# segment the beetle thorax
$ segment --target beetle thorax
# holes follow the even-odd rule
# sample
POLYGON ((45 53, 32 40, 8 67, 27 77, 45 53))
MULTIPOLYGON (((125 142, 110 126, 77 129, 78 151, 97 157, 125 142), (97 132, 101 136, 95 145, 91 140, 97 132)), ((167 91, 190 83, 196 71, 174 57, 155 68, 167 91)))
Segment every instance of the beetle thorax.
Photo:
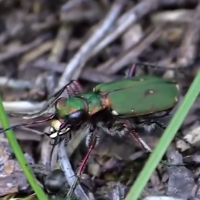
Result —
POLYGON ((64 119, 68 119, 69 115, 75 112, 81 110, 85 110, 86 112, 87 108, 87 104, 86 106, 84 99, 78 97, 74 97, 72 98, 62 98, 58 99, 55 105, 56 113, 58 117, 59 118, 64 119))

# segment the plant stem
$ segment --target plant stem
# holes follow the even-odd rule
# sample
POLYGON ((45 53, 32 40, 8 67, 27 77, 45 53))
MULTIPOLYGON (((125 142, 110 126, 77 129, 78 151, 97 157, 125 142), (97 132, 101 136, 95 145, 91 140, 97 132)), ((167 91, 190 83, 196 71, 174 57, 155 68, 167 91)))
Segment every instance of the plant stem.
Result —
MULTIPOLYGON (((37 183, 34 175, 30 169, 23 154, 19 145, 16 139, 12 130, 9 130, 5 133, 11 147, 12 148, 19 163, 24 172, 29 183, 36 194, 39 200, 48 200, 47 196, 45 194, 42 189, 37 183)), ((1 96, 0 97, 0 120, 3 128, 5 129, 9 127, 10 125, 2 103, 1 96)))

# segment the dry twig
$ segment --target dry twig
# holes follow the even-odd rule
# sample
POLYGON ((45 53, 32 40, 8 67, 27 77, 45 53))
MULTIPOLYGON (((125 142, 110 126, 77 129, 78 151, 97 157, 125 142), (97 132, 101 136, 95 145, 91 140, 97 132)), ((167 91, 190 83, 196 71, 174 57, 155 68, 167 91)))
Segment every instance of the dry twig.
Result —
POLYGON ((148 34, 144 37, 134 46, 122 55, 121 55, 117 58, 112 58, 105 63, 104 63, 97 67, 97 70, 100 72, 106 72, 107 75, 113 74, 120 70, 123 67, 128 65, 134 62, 139 55, 154 42, 160 36, 162 28, 162 27, 157 26, 150 34, 148 34))
POLYGON ((21 47, 16 50, 0 54, 0 62, 4 62, 8 60, 10 60, 19 56, 20 56, 26 52, 29 51, 34 48, 38 47, 43 42, 47 40, 48 38, 49 40, 49 35, 46 35, 38 38, 34 41, 33 42, 26 45, 21 46, 21 47))
MULTIPOLYGON (((59 145, 59 160, 61 167, 64 172, 69 185, 72 187, 74 182, 76 178, 76 175, 75 175, 70 163, 70 162, 67 156, 65 148, 65 141, 62 141, 59 145)), ((85 193, 80 185, 78 184, 76 187, 74 192, 76 196, 78 199, 89 200, 89 199, 85 193)))
POLYGON ((188 24, 188 27, 184 37, 182 41, 183 41, 179 50, 178 60, 178 64, 179 66, 183 66, 185 67, 192 64, 193 63, 197 53, 198 42, 200 38, 200 2, 194 13, 194 14, 192 22, 188 24))
POLYGON ((60 88, 63 86, 72 79, 77 79, 79 76, 85 64, 88 59, 88 57, 94 47, 105 35, 111 27, 114 22, 120 13, 123 7, 124 3, 121 1, 116 1, 113 5, 110 11, 102 24, 97 30, 81 48, 73 58, 71 59, 59 81, 58 88, 60 88))

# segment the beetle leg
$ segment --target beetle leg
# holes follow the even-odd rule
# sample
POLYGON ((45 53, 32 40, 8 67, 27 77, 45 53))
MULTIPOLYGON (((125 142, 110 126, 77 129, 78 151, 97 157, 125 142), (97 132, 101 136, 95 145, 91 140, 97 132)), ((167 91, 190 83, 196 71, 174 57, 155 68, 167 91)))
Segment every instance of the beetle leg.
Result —
POLYGON ((147 72, 148 69, 148 67, 147 69, 148 65, 139 63, 134 63, 129 69, 126 75, 127 79, 128 77, 132 77, 135 76, 136 71, 136 67, 139 65, 145 67, 147 72))
POLYGON ((76 95, 83 92, 83 88, 82 87, 78 81, 74 81, 73 83, 74 89, 76 95))
POLYGON ((52 148, 50 154, 50 158, 52 158, 53 153, 55 146, 61 142, 61 141, 65 139, 65 137, 63 136, 61 136, 57 135, 59 136, 54 139, 51 139, 50 141, 50 145, 52 145, 52 148))
POLYGON ((126 75, 127 79, 129 77, 135 76, 136 66, 136 64, 133 64, 129 69, 126 75))
MULTIPOLYGON (((166 129, 166 128, 165 124, 157 120, 152 120, 153 122, 154 123, 158 125, 158 126, 164 130, 166 129)), ((176 137, 182 140, 192 148, 196 149, 194 148, 197 148, 192 144, 182 137, 178 135, 176 137)), ((178 133, 180 133, 182 135, 181 131, 179 129, 178 133)))
POLYGON ((56 138, 55 139, 51 139, 50 142, 51 145, 54 146, 58 144, 63 140, 65 139, 66 140, 66 145, 71 139, 71 135, 69 132, 69 139, 68 137, 67 141, 64 135, 60 136, 60 135, 56 138))
POLYGON ((166 125, 162 122, 157 120, 152 119, 154 120, 151 120, 151 122, 157 124, 160 128, 165 129, 166 129, 166 125))
POLYGON ((112 135, 112 134, 116 129, 116 127, 114 131, 111 131, 111 129, 108 129, 108 128, 104 122, 98 122, 96 125, 97 127, 106 133, 112 135))
POLYGON ((81 86, 78 82, 79 81, 72 80, 72 83, 66 86, 66 88, 65 88, 67 92, 68 98, 71 97, 75 96, 81 93, 82 91, 83 93, 83 90, 81 86))
POLYGON ((125 135, 128 132, 143 148, 149 152, 152 152, 151 148, 149 147, 143 139, 139 137, 139 135, 134 129, 133 122, 132 124, 129 120, 122 119, 115 121, 113 125, 115 125, 109 129, 111 135, 114 135, 119 134, 117 135, 121 136, 125 135), (121 129, 123 130, 118 130, 122 128, 121 127, 123 127, 127 130, 121 129))
POLYGON ((135 140, 139 142, 142 147, 146 150, 148 151, 146 152, 152 152, 152 150, 141 137, 140 138, 137 132, 134 131, 136 130, 130 130, 130 134, 135 140))
POLYGON ((129 124, 125 123, 122 125, 128 130, 130 135, 142 146, 146 151, 147 149, 147 152, 152 152, 152 150, 140 136, 139 138, 139 135, 134 129, 129 126, 129 124))
POLYGON ((89 140, 88 143, 89 143, 88 145, 89 147, 87 153, 81 163, 79 167, 78 168, 77 172, 77 176, 72 186, 69 191, 67 196, 70 197, 75 188, 79 178, 80 177, 82 172, 84 169, 85 165, 86 165, 92 151, 96 145, 97 141, 97 136, 93 133, 87 136, 89 137, 88 140, 89 140))
POLYGON ((54 97, 56 96, 57 98, 56 99, 66 90, 69 96, 69 97, 77 94, 82 92, 83 91, 81 85, 77 82, 79 81, 73 80, 72 80, 62 88, 55 94, 52 96, 54 97))

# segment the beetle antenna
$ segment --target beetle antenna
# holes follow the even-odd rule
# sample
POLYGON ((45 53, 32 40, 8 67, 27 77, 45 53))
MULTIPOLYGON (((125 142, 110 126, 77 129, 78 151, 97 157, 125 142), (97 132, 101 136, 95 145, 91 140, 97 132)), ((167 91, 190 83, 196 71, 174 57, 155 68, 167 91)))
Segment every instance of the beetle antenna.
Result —
POLYGON ((188 69, 188 68, 181 66, 180 66, 177 68, 168 68, 165 66, 158 65, 155 63, 145 62, 141 61, 140 63, 140 61, 137 61, 133 63, 138 66, 149 67, 156 69, 164 70, 168 69, 172 71, 176 71, 179 70, 179 71, 183 70, 188 69))
POLYGON ((55 116, 55 114, 52 115, 48 117, 48 118, 36 121, 32 121, 27 123, 25 123, 14 125, 0 131, 0 134, 12 129, 23 126, 28 126, 32 125, 39 124, 52 120, 55 116))

